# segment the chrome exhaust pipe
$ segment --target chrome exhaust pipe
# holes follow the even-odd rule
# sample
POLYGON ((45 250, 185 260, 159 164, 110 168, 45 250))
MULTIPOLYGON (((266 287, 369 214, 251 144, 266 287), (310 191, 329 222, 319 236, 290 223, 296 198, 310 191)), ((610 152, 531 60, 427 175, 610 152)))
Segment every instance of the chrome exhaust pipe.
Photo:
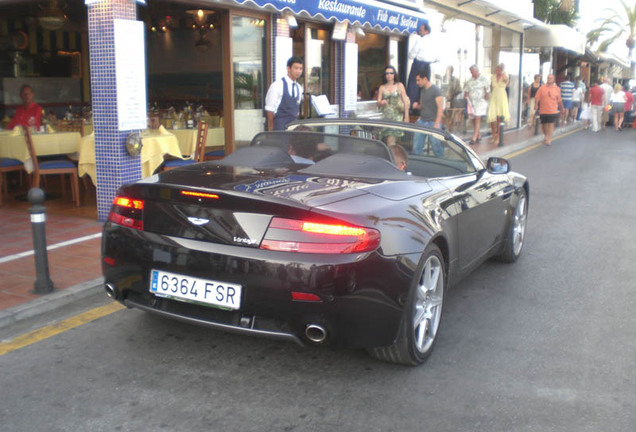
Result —
POLYGON ((327 336, 327 332, 325 328, 318 324, 307 324, 305 331, 305 336, 311 341, 318 344, 322 343, 326 340, 327 336))
POLYGON ((105 290, 108 297, 112 299, 116 300, 118 296, 118 292, 116 288, 113 284, 109 283, 105 283, 105 290))

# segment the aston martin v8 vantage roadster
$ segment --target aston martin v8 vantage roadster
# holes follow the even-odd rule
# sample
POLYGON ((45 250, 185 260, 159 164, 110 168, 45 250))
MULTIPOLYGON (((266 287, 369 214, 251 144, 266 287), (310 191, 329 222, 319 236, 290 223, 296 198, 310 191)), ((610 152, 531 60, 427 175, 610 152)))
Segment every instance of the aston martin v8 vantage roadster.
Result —
POLYGON ((259 133, 249 145, 241 146, 224 158, 167 171, 119 188, 103 231, 102 262, 107 294, 127 306, 211 328, 308 344, 331 344, 364 349, 381 360, 409 365, 419 365, 430 355, 438 335, 447 288, 489 258, 513 263, 520 255, 524 241, 530 188, 525 176, 511 171, 508 160, 492 157, 485 163, 457 138, 444 132, 401 122, 334 120, 308 120, 290 125, 290 130, 259 133), (397 163, 403 149, 409 160, 398 169, 397 163))

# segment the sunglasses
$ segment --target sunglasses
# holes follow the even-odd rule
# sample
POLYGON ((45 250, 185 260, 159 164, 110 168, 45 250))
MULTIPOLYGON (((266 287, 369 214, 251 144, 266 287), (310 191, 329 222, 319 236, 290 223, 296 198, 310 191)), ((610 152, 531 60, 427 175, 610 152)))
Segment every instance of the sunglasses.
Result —
POLYGON ((393 75, 396 73, 392 72, 385 72, 385 75, 393 75))

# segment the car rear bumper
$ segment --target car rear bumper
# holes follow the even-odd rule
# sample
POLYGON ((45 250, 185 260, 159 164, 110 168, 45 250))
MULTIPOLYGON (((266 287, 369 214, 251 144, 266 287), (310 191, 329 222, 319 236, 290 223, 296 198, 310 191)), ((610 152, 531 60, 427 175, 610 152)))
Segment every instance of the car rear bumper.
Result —
POLYGON ((137 308, 179 320, 220 330, 290 341, 300 344, 313 343, 307 336, 308 325, 324 329, 326 337, 323 343, 360 348, 366 348, 389 345, 395 340, 402 317, 403 307, 419 256, 385 257, 378 253, 329 255, 266 251, 254 248, 213 244, 164 236, 122 227, 107 222, 104 229, 102 251, 105 282, 115 288, 115 299, 127 306, 137 308), (240 310, 229 310, 156 296, 149 290, 151 269, 156 269, 242 285, 240 310), (297 301, 292 298, 292 292, 310 293, 318 297, 319 301, 297 301))

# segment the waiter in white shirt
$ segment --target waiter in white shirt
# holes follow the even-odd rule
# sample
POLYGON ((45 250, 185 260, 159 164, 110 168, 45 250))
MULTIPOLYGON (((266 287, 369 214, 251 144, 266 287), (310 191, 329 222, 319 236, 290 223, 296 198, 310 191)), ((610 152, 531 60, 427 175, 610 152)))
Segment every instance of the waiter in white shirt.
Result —
POLYGON ((265 101, 265 106, 268 130, 284 130, 290 122, 294 121, 298 117, 303 91, 302 86, 297 82, 303 72, 303 62, 301 58, 294 56, 289 59, 287 63, 287 76, 273 82, 268 90, 265 101))
POLYGON ((431 30, 429 25, 426 22, 419 27, 417 40, 410 49, 408 54, 408 58, 413 60, 408 79, 406 91, 412 107, 414 103, 419 102, 420 97, 420 88, 416 82, 416 77, 419 73, 424 71, 425 65, 430 66, 431 63, 438 61, 437 47, 434 46, 434 42, 430 35, 431 30))

